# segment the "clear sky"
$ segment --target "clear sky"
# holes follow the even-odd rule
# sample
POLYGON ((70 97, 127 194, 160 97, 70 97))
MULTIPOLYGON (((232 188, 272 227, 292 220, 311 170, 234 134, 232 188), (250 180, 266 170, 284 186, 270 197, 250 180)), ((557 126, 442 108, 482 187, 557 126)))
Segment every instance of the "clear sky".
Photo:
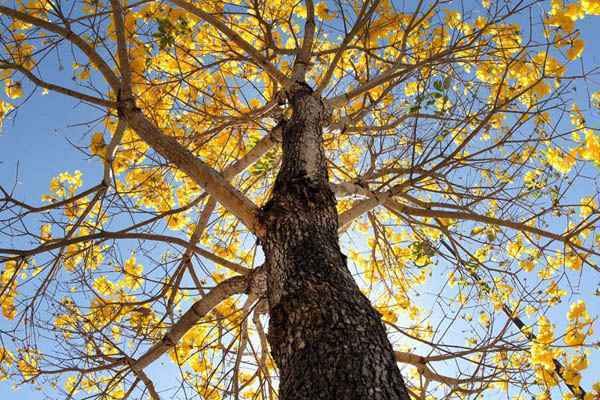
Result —
MULTIPOLYGON (((0 183, 4 188, 15 186, 15 192, 20 199, 33 204, 40 204, 40 196, 47 192, 50 179, 63 171, 82 170, 84 179, 84 188, 99 182, 103 169, 97 158, 88 160, 84 154, 76 149, 74 145, 88 146, 90 133, 101 128, 95 120, 102 115, 88 106, 80 104, 64 96, 52 92, 42 96, 38 90, 19 110, 14 116, 14 120, 6 120, 0 138, 0 183)), ((600 17, 590 17, 577 23, 587 44, 582 65, 587 69, 600 66, 600 17)), ((580 281, 581 295, 597 313, 600 309, 598 298, 590 295, 599 284, 599 277, 587 269, 582 275, 580 281)), ((34 387, 26 386, 15 392, 10 387, 12 382, 0 382, 0 399, 18 398, 24 400, 40 399, 40 393, 34 387)), ((168 386, 170 377, 169 368, 156 365, 149 369, 150 376, 162 386, 168 386)), ((44 72, 47 78, 59 82, 69 82, 71 70, 68 65, 62 72, 55 68, 44 72)), ((581 82, 577 87, 577 100, 583 107, 587 107, 587 94, 585 86, 581 82)), ((566 299, 565 304, 558 306, 552 313, 557 316, 556 320, 564 320, 568 305, 572 299, 566 299)), ((600 76, 595 75, 589 83, 596 90, 600 90, 600 76)), ((593 380, 588 370, 582 386, 589 388, 593 380)), ((592 362, 600 372, 600 356, 595 351, 592 362)), ((600 127, 600 121, 597 112, 589 122, 592 126, 600 127)), ((7 321, 0 317, 0 330, 7 321)), ((26 85, 25 90, 26 95, 32 86, 26 85)), ((6 247, 9 243, 0 243, 0 247, 6 247)), ((583 193, 590 188, 580 188, 583 193)))

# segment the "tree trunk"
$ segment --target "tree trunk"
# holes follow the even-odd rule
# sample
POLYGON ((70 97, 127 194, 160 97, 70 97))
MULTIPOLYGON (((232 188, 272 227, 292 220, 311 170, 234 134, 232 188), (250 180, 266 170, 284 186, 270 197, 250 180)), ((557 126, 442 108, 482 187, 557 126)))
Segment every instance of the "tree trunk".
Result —
POLYGON ((329 117, 322 101, 307 84, 299 84, 286 94, 293 111, 291 119, 283 123, 283 155, 282 166, 276 180, 271 198, 260 213, 267 230, 263 243, 266 256, 268 297, 270 317, 268 337, 272 354, 280 371, 279 396, 281 400, 304 399, 409 399, 402 377, 394 359, 393 349, 387 337, 380 315, 361 292, 347 268, 346 258, 340 251, 338 240, 338 219, 334 194, 329 187, 326 160, 322 143, 322 124, 329 117))

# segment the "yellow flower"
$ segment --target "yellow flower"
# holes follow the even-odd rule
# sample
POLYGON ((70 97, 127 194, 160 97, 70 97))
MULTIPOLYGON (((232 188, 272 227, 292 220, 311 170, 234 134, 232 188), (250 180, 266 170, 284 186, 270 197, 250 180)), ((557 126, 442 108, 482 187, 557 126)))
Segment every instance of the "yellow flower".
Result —
POLYGON ((558 381, 552 369, 549 370, 544 368, 538 368, 535 370, 537 382, 547 387, 552 387, 557 385, 558 381))
POLYGON ((28 380, 32 378, 38 374, 37 361, 28 355, 26 354, 23 359, 20 360, 17 365, 23 377, 23 379, 28 380))
POLYGON ((51 239, 52 237, 52 225, 50 224, 43 224, 40 229, 40 240, 41 242, 45 242, 51 239))
POLYGON ((541 343, 546 345, 552 343, 554 340, 554 336, 552 324, 550 322, 544 315, 538 321, 538 327, 537 342, 541 343))
POLYGON ((2 129, 4 117, 15 107, 11 104, 0 100, 0 130, 2 129))
POLYGON ((489 316, 485 311, 481 311, 479 316, 479 320, 481 324, 485 327, 489 327, 490 325, 490 320, 489 316))
POLYGON ((531 346, 531 363, 534 365, 538 365, 545 369, 552 370, 554 367, 554 355, 550 348, 546 345, 540 343, 534 342, 531 346))
POLYGON ((18 81, 13 83, 9 78, 5 82, 5 92, 8 97, 12 99, 15 99, 20 97, 23 95, 22 86, 21 82, 18 81))
POLYGON ((334 19, 335 18, 335 14, 331 11, 329 9, 327 3, 323 2, 316 4, 315 10, 315 14, 320 18, 325 21, 330 21, 334 19))
POLYGON ((106 154, 106 145, 104 141, 104 137, 102 133, 100 132, 96 132, 92 137, 90 147, 90 151, 92 155, 97 155, 104 158, 106 154))
POLYGON ((571 368, 577 371, 581 371, 586 369, 589 365, 587 357, 585 354, 580 354, 582 355, 577 355, 573 360, 570 365, 571 368))
POLYGON ((593 330, 591 326, 591 320, 586 308, 585 302, 582 300, 578 300, 570 306, 567 317, 570 322, 564 338, 565 343, 570 346, 581 346, 585 341, 586 336, 593 335, 593 330), (583 332, 586 326, 588 327, 587 332, 583 332))
POLYGON ((567 51, 567 58, 570 60, 574 60, 580 57, 583 52, 585 44, 583 40, 579 38, 573 40, 572 45, 567 51))
POLYGON ((407 83, 404 89, 404 92, 406 96, 412 96, 417 94, 418 92, 418 83, 416 82, 411 82, 407 83))
POLYGON ((556 148, 548 148, 546 152, 546 157, 549 164, 557 171, 563 174, 566 174, 575 166, 576 160, 571 154, 565 153, 561 150, 556 148))
POLYGON ((510 257, 515 258, 519 258, 521 255, 524 249, 522 241, 520 237, 515 241, 510 241, 508 245, 507 246, 507 252, 510 257))
POLYGON ((584 218, 590 215, 597 209, 597 205, 595 201, 592 197, 583 197, 580 202, 580 214, 582 218, 584 218))
POLYGON ((381 315, 383 320, 387 322, 394 323, 397 321, 398 317, 394 310, 390 309, 392 308, 388 306, 379 306, 378 308, 377 306, 377 310, 381 315))
POLYGON ((450 28, 456 28, 461 24, 462 20, 462 16, 460 12, 458 11, 454 11, 446 9, 444 11, 445 14, 444 21, 450 28))
POLYGON ((584 10, 582 8, 580 4, 574 3, 569 3, 564 11, 564 15, 574 21, 581 19, 585 16, 584 10))
POLYGON ((582 319, 586 320, 590 318, 586 308, 585 302, 583 300, 579 300, 574 303, 572 303, 568 312, 567 317, 569 321, 573 321, 578 319, 582 319))
POLYGON ((113 292, 115 287, 113 283, 106 278, 106 276, 102 276, 94 280, 93 286, 99 293, 106 296, 110 296, 113 292))
POLYGON ((596 91, 598 92, 594 92, 591 97, 592 102, 595 107, 600 108, 600 91, 596 91))
POLYGON ((583 10, 586 14, 591 15, 600 15, 600 2, 597 0, 581 0, 580 3, 583 10))
POLYGON ((560 289, 556 281, 552 281, 546 292, 550 297, 549 302, 549 304, 553 305, 558 303, 561 299, 561 298, 567 294, 568 293, 564 290, 560 289))
POLYGON ((1 299, 2 305, 2 313, 4 317, 10 320, 13 320, 16 315, 16 309, 14 305, 14 297, 8 296, 3 296, 2 301, 1 299))
POLYGON ((566 383, 574 386, 578 386, 581 380, 581 376, 577 371, 570 368, 566 368, 563 373, 564 378, 566 383))
POLYGON ((536 400, 551 400, 551 399, 550 395, 546 392, 545 392, 538 394, 535 399, 536 400))
POLYGON ((599 165, 600 165, 600 137, 591 130, 587 129, 584 130, 585 136, 585 143, 579 150, 578 154, 580 154, 583 159, 592 161, 599 165))
POLYGON ((127 288, 135 289, 141 286, 142 278, 143 266, 136 263, 136 258, 133 254, 126 262, 124 266, 124 270, 126 275, 124 281, 127 288))
POLYGON ((0 301, 2 309, 2 313, 5 318, 12 320, 16 315, 16 309, 14 305, 14 299, 16 295, 17 280, 15 275, 18 273, 17 268, 17 263, 14 261, 7 261, 4 266, 4 270, 0 275, 0 301))
POLYGON ((174 230, 181 230, 189 222, 188 218, 184 215, 180 213, 176 214, 174 214, 168 217, 167 225, 169 229, 174 230))
POLYGON ((535 265, 532 259, 526 259, 521 261, 520 262, 519 264, 522 269, 527 272, 531 272, 534 269, 535 265))

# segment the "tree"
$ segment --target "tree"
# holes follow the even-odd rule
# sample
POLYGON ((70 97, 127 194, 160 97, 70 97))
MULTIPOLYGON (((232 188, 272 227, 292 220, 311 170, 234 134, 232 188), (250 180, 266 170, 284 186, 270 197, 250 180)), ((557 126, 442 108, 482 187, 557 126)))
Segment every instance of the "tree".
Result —
POLYGON ((0 67, 7 100, 0 103, 3 118, 16 118, 31 96, 49 93, 48 99, 70 99, 86 107, 85 142, 74 143, 102 172, 96 184, 86 188, 80 171, 65 171, 53 178, 40 206, 29 203, 3 181, 0 206, 2 245, 0 377, 20 383, 46 383, 49 398, 157 398, 420 399, 503 397, 549 399, 553 395, 590 400, 600 398, 600 382, 591 387, 584 371, 593 360, 594 320, 584 301, 592 298, 600 245, 597 175, 600 158, 600 136, 587 120, 600 105, 600 92, 591 95, 596 70, 581 59, 585 42, 577 21, 600 13, 600 3, 590 0, 449 2, 341 1, 220 1, 20 0, 1 5, 0 67), (152 366, 159 363, 173 373, 157 379, 152 366))

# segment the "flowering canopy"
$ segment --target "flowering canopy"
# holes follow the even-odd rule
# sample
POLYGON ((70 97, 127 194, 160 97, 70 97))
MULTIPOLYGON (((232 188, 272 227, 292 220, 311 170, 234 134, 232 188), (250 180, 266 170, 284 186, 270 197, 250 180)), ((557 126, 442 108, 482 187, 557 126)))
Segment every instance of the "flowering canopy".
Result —
POLYGON ((226 398, 273 398, 278 378, 265 338, 265 306, 259 240, 265 232, 257 213, 269 197, 281 156, 279 123, 290 111, 282 93, 296 81, 305 81, 320 93, 333 115, 323 128, 331 185, 337 195, 341 240, 356 280, 383 317, 410 391, 420 399, 501 397, 600 399, 600 384, 593 381, 594 308, 586 304, 595 294, 588 277, 597 277, 600 242, 597 178, 600 164, 600 137, 594 121, 600 102, 586 58, 584 35, 577 25, 600 14, 598 0, 550 1, 377 1, 215 0, 191 1, 11 0, 0 5, 0 72, 5 96, 0 102, 0 122, 26 109, 29 96, 62 96, 85 104, 96 122, 79 145, 101 173, 100 182, 90 182, 79 170, 56 173, 39 205, 27 204, 3 185, 0 203, 0 297, 3 319, 0 325, 0 379, 45 384, 52 397, 120 399, 128 396, 226 398), (156 378, 148 367, 168 359, 169 377, 156 378))

